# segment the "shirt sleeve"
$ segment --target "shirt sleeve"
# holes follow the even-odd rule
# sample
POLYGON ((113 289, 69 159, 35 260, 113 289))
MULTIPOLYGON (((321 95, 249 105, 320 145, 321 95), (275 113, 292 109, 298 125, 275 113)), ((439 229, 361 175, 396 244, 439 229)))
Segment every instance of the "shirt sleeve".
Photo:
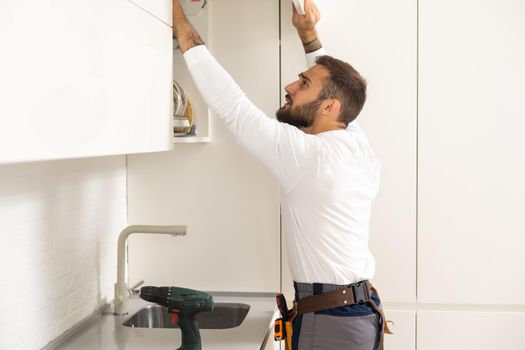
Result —
POLYGON ((304 173, 305 168, 315 159, 319 142, 315 136, 306 134, 297 128, 268 117, 247 98, 238 85, 216 60, 204 45, 199 45, 185 52, 184 57, 191 75, 200 93, 211 111, 223 120, 226 126, 235 136, 238 142, 265 165, 276 177, 285 192, 289 190, 297 183, 304 173))
POLYGON ((306 54, 307 67, 310 68, 315 65, 315 61, 318 56, 323 56, 327 54, 323 46, 321 48, 315 51, 306 54))

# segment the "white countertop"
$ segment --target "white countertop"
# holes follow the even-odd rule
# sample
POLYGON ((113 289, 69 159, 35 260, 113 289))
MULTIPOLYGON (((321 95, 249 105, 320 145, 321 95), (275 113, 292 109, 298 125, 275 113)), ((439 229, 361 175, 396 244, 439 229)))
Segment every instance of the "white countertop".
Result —
MULTIPOLYGON (((128 314, 124 316, 114 316, 112 307, 106 310, 69 339, 59 345, 45 347, 50 349, 87 350, 102 349, 135 350, 174 350, 181 346, 181 337, 179 329, 155 329, 126 327, 122 325, 138 311, 151 303, 144 301, 137 296, 133 296, 128 302, 128 314)), ((276 310, 275 295, 266 293, 212 293, 215 303, 242 303, 250 305, 250 309, 245 319, 241 325, 235 328, 218 330, 208 329, 200 330, 203 350, 238 350, 260 349, 268 333, 268 340, 273 342, 272 321, 276 310)))

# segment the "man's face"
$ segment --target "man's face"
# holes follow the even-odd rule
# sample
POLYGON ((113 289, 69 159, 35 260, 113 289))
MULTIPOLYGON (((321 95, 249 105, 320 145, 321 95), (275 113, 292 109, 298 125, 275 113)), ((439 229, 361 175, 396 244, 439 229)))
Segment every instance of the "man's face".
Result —
POLYGON ((307 71, 299 74, 299 79, 285 87, 286 94, 286 104, 277 111, 276 116, 279 121, 301 128, 308 127, 312 125, 320 109, 321 103, 319 99, 319 95, 322 89, 324 80, 330 77, 327 69, 320 65, 316 65, 307 71))

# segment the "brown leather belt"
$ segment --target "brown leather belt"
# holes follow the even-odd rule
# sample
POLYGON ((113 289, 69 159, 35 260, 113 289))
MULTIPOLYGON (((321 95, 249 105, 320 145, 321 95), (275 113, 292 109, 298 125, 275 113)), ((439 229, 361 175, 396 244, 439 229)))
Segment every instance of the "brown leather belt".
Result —
POLYGON ((363 281, 350 285, 346 288, 331 292, 308 296, 297 301, 297 315, 301 315, 307 313, 319 311, 345 306, 356 304, 362 304, 367 303, 372 299, 370 299, 372 292, 372 287, 369 281, 363 281))
POLYGON ((393 334, 387 324, 392 321, 387 321, 382 308, 379 308, 371 298, 372 292, 377 292, 370 282, 365 280, 348 286, 346 288, 334 291, 305 297, 294 303, 293 315, 292 320, 296 317, 307 313, 321 311, 339 307, 357 304, 369 304, 375 313, 379 315, 382 330, 379 334, 379 339, 380 349, 384 350, 384 333, 393 334))

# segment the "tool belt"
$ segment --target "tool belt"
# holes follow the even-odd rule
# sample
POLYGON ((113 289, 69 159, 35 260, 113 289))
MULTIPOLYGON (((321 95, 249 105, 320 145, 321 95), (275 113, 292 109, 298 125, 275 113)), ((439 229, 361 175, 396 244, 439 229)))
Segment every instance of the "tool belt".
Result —
POLYGON ((296 309, 296 315, 299 316, 306 313, 326 310, 334 308, 358 304, 368 304, 376 314, 378 314, 384 327, 384 333, 389 334, 394 334, 389 328, 388 323, 392 321, 387 321, 382 308, 380 309, 371 297, 372 293, 374 292, 379 295, 377 291, 368 280, 366 280, 349 285, 345 288, 331 292, 324 293, 305 297, 294 303, 294 309, 296 309))
POLYGON ((369 303, 371 301, 372 287, 368 281, 364 281, 349 285, 347 288, 339 290, 305 297, 297 301, 297 315, 299 316, 311 312, 315 312, 349 305, 369 303))
POLYGON ((307 296, 299 300, 294 302, 294 308, 288 311, 288 316, 280 327, 276 323, 276 330, 282 328, 284 337, 278 340, 286 340, 286 350, 291 349, 291 344, 292 328, 291 324, 296 317, 308 313, 322 311, 339 307, 360 304, 368 304, 372 309, 380 318, 380 324, 383 328, 379 335, 380 349, 384 349, 384 333, 393 334, 389 328, 386 318, 382 309, 380 309, 371 297, 372 293, 377 291, 368 280, 349 285, 344 288, 335 291, 319 294, 307 296))

